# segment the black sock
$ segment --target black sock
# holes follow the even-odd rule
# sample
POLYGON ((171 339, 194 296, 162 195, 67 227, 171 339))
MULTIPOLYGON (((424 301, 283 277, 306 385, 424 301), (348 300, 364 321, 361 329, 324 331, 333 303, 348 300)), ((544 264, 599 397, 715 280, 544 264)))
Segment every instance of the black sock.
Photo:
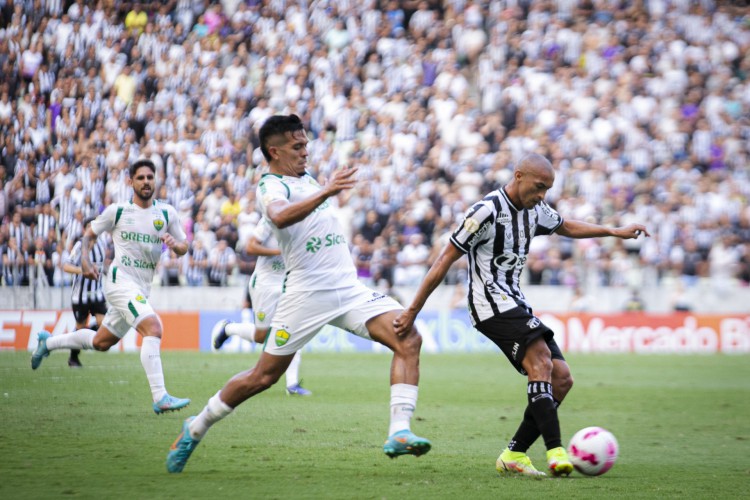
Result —
POLYGON ((529 406, 527 405, 522 421, 508 446, 509 451, 524 452, 524 454, 538 437, 540 434, 532 415, 529 406))
POLYGON ((557 412, 557 405, 552 395, 552 387, 550 383, 544 382, 529 382, 527 391, 528 401, 527 413, 533 417, 533 421, 544 439, 546 448, 550 449, 562 446, 560 428, 557 412))
MULTIPOLYGON (((541 434, 531 413, 530 407, 528 404, 525 410, 523 419, 516 432, 509 444, 508 447, 510 451, 526 452, 538 438, 541 434)), ((555 409, 559 407, 561 403, 556 400, 554 400, 555 409)))

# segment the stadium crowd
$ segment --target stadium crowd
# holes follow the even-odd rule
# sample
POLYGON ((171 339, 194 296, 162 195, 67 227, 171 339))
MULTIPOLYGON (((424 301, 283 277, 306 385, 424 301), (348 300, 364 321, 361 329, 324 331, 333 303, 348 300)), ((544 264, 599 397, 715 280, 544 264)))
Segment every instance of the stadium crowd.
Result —
MULTIPOLYGON (((385 286, 418 284, 449 230, 480 195, 509 181, 514 163, 526 152, 537 151, 551 159, 559 174, 547 199, 562 215, 617 226, 633 220, 647 221, 654 237, 644 240, 570 240, 559 237, 535 239, 526 277, 530 284, 640 286, 680 279, 687 287, 705 277, 730 283, 750 284, 750 9, 710 0, 515 0, 295 1, 289 0, 126 2, 115 0, 0 0, 0 234, 2 286, 69 284, 61 265, 87 220, 112 202, 128 200, 127 165, 143 155, 152 158, 159 171, 159 197, 178 208, 192 245, 187 257, 164 253, 161 272, 163 285, 224 285, 252 272, 254 261, 244 245, 258 221, 254 190, 263 168, 256 131, 274 113, 298 113, 311 134, 309 167, 314 176, 345 165, 358 165, 359 186, 337 198, 360 277, 385 286)), ((461 268, 448 277, 461 281, 461 268)))

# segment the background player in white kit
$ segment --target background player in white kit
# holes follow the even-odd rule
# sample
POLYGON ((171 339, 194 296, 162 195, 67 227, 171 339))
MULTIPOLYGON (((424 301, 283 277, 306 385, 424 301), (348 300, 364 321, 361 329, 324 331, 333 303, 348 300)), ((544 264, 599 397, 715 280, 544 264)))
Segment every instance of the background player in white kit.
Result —
POLYGON ((393 299, 368 288, 357 280, 356 271, 346 239, 328 199, 355 185, 356 168, 335 170, 323 187, 306 172, 308 139, 301 121, 296 115, 278 116, 267 119, 259 131, 261 150, 271 168, 262 178, 257 189, 261 212, 270 221, 284 258, 286 273, 283 291, 263 351, 254 367, 233 377, 211 398, 198 416, 187 419, 167 456, 167 471, 174 473, 181 472, 193 451, 211 426, 228 415, 241 403, 272 386, 284 372, 296 353, 327 324, 339 327, 359 336, 377 341, 391 349, 394 353, 390 371, 391 393, 391 417, 388 437, 382 449, 390 457, 407 454, 420 455, 430 451, 431 442, 411 433, 410 426, 418 395, 420 336, 414 327, 396 336, 392 322, 403 308, 393 299))
MULTIPOLYGON (((176 210, 170 205, 153 200, 155 179, 155 166, 149 159, 140 159, 130 166, 130 182, 133 188, 133 197, 130 202, 111 204, 92 222, 82 239, 82 247, 87 248, 104 230, 111 234, 114 246, 114 259, 104 278, 104 293, 110 306, 98 331, 83 329, 67 334, 52 336, 45 331, 38 333, 38 344, 31 360, 32 369, 37 369, 50 351, 60 349, 82 349, 107 351, 133 328, 143 337, 140 358, 148 379, 152 394, 154 412, 158 414, 181 409, 189 404, 190 400, 171 396, 166 392, 160 354, 162 331, 161 320, 148 301, 152 280, 164 245, 181 256, 187 252, 188 244, 176 210)), ((84 277, 94 280, 99 278, 99 269, 93 265, 87 252, 82 252, 81 265, 84 277)))
MULTIPOLYGON (((271 322, 280 298, 286 269, 277 242, 267 219, 261 219, 248 242, 248 253, 258 256, 255 269, 248 285, 248 290, 253 313, 253 323, 222 320, 216 325, 213 346, 218 351, 230 336, 236 336, 252 342, 263 343, 270 328, 271 322)), ((292 395, 309 396, 313 393, 300 385, 299 370, 301 359, 301 351, 297 351, 285 373, 287 394, 292 395)))

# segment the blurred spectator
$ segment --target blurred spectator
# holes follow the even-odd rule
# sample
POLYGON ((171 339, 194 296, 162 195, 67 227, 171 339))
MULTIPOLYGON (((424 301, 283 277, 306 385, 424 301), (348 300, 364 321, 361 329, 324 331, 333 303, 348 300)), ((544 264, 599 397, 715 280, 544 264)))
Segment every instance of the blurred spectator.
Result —
POLYGON ((572 312, 586 312, 590 310, 592 304, 590 295, 586 294, 583 288, 577 286, 572 289, 571 298, 567 309, 572 312))
POLYGON ((180 286, 180 273, 182 264, 179 258, 172 250, 162 252, 160 263, 161 282, 162 286, 180 286))
POLYGON ((0 28, 0 216, 4 223, 23 205, 26 246, 34 246, 34 238, 53 229, 59 241, 52 260, 67 251, 62 241, 77 209, 85 215, 100 213, 105 204, 130 199, 126 165, 143 153, 159 165, 158 181, 195 240, 200 239, 209 253, 221 238, 240 250, 252 223, 244 198, 258 182, 257 128, 274 112, 298 112, 312 136, 309 167, 314 177, 346 163, 359 166, 360 182, 340 209, 349 212, 352 243, 360 233, 372 246, 372 278, 393 284, 395 257, 419 233, 428 247, 455 224, 456 218, 480 193, 506 183, 514 163, 529 150, 547 154, 558 170, 558 180, 547 199, 562 215, 619 225, 631 218, 654 221, 654 238, 615 245, 573 242, 554 236, 528 263, 530 283, 572 285, 595 274, 602 285, 637 287, 652 274, 658 281, 678 277, 690 284, 717 275, 727 287, 746 279, 750 182, 746 173, 750 147, 747 8, 728 2, 595 3, 575 2, 350 2, 345 9, 327 2, 277 3, 189 0, 162 2, 76 2, 7 4, 0 28), (730 242, 720 236, 729 230, 736 235, 730 242))
POLYGON ((640 295, 640 292, 636 289, 632 289, 629 297, 626 301, 623 308, 625 312, 640 312, 645 310, 645 304, 643 300, 640 295))
POLYGON ((359 279, 368 286, 374 286, 371 264, 373 259, 373 244, 361 235, 359 234, 354 236, 352 243, 352 255, 357 273, 359 279))
POLYGON ((208 261, 208 253, 204 247, 202 239, 197 239, 193 241, 188 253, 188 259, 186 273, 187 283, 191 286, 201 286, 205 284, 208 261))
POLYGON ((148 23, 148 14, 144 11, 141 2, 134 2, 132 10, 128 12, 125 18, 124 23, 125 28, 130 32, 130 34, 136 37, 142 33, 148 23))
POLYGON ((234 269, 236 264, 236 255, 233 249, 228 245, 227 241, 222 239, 218 241, 215 247, 209 252, 208 261, 208 284, 211 286, 226 286, 228 277, 234 269))
POLYGON ((420 233, 414 233, 408 236, 407 242, 397 256, 397 265, 394 272, 394 284, 397 286, 417 286, 422 280, 428 269, 427 260, 431 251, 428 246, 424 244, 424 236, 420 233))

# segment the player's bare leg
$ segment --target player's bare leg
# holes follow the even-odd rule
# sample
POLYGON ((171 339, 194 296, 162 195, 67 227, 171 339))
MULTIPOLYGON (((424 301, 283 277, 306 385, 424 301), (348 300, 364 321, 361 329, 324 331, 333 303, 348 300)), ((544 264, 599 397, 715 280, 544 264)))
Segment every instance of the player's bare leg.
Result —
POLYGON ((419 360, 422 338, 414 327, 403 336, 397 336, 393 328, 393 321, 398 314, 395 310, 370 319, 366 325, 373 340, 380 342, 390 348, 393 352, 393 358, 391 366, 391 396, 390 400, 391 416, 388 437, 383 446, 384 453, 392 458, 408 454, 419 456, 429 452, 431 445, 430 441, 412 433, 410 423, 414 413, 418 396, 419 370, 419 360))

